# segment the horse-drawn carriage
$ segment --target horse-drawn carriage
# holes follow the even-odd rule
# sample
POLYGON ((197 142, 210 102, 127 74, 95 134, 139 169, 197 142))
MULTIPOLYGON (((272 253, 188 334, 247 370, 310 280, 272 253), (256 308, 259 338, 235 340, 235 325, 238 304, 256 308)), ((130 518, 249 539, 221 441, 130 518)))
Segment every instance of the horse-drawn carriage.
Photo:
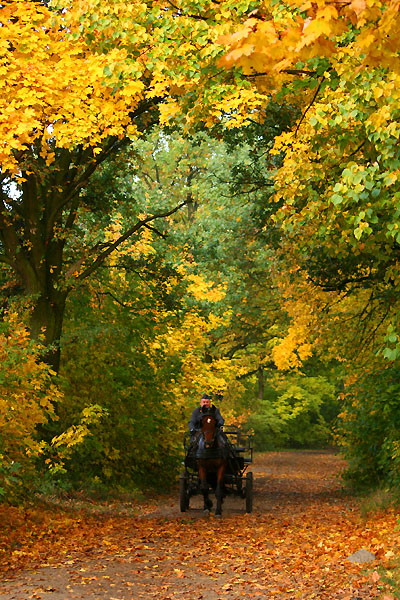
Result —
POLYGON ((187 433, 184 438, 185 458, 184 462, 185 468, 180 477, 180 512, 186 512, 189 507, 191 497, 202 492, 204 499, 204 511, 208 512, 213 504, 208 497, 209 487, 215 492, 217 503, 215 514, 220 516, 223 498, 228 495, 235 495, 245 499, 246 512, 251 513, 253 501, 253 473, 247 470, 253 459, 253 448, 251 444, 251 435, 243 433, 238 426, 225 426, 221 437, 216 431, 215 420, 208 418, 203 418, 202 430, 195 442, 191 442, 187 433))

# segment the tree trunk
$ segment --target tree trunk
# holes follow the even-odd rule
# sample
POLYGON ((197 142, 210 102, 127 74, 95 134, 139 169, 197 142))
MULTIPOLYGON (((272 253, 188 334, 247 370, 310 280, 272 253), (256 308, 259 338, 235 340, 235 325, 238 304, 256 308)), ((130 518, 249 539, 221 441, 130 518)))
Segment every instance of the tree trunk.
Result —
MULTIPOLYGON (((74 233, 75 222, 79 217, 78 209, 82 200, 80 192, 87 184, 99 165, 120 148, 129 142, 128 138, 112 137, 103 141, 101 152, 94 157, 92 148, 55 149, 56 162, 49 166, 41 156, 41 146, 33 147, 21 154, 21 180, 16 190, 10 189, 6 179, 0 180, 0 261, 12 270, 19 289, 32 306, 30 328, 31 338, 41 340, 49 350, 44 359, 57 373, 60 361, 60 339, 67 296, 74 287, 100 267, 117 247, 154 219, 168 217, 182 208, 187 202, 178 203, 174 208, 139 219, 114 242, 86 247, 74 233), (68 248, 68 257, 63 253, 68 248)), ((144 114, 155 100, 143 103, 132 116, 133 119, 144 114)))
MULTIPOLYGON (((56 186, 61 170, 54 173, 53 177, 43 181, 33 173, 26 174, 24 181, 21 186, 19 200, 6 199, 2 190, 2 211, 0 208, 0 244, 2 261, 9 265, 18 279, 21 291, 32 307, 29 324, 31 337, 42 342, 49 349, 43 359, 57 372, 60 360, 60 338, 62 330, 63 318, 68 290, 63 281, 63 258, 65 242, 64 236, 59 233, 63 231, 63 206, 67 192, 62 193, 56 186)), ((64 151, 66 164, 65 169, 69 166, 68 154, 64 151)))
POLYGON ((48 350, 43 358, 51 367, 56 372, 58 372, 60 361, 60 345, 67 292, 56 293, 51 295, 42 295, 35 301, 30 320, 30 331, 33 338, 42 341, 48 350))
POLYGON ((258 398, 259 400, 263 400, 264 396, 264 370, 262 366, 259 366, 258 369, 257 373, 258 385, 258 398))

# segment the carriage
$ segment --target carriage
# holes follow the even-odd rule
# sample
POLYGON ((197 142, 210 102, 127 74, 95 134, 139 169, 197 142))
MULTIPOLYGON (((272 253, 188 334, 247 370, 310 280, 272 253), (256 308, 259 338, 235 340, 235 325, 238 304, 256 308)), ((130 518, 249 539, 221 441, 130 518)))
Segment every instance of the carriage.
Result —
MULTIPOLYGON (((227 462, 223 480, 224 496, 234 495, 245 499, 245 508, 247 513, 252 512, 253 496, 253 473, 247 470, 253 459, 253 451, 251 435, 243 433, 238 426, 224 426, 224 431, 227 441, 227 462)), ((191 497, 201 493, 200 482, 197 466, 197 462, 189 440, 189 436, 186 432, 183 443, 185 452, 184 469, 180 476, 180 512, 188 511, 191 497)), ((207 474, 207 482, 214 491, 216 486, 215 473, 211 472, 207 474)))

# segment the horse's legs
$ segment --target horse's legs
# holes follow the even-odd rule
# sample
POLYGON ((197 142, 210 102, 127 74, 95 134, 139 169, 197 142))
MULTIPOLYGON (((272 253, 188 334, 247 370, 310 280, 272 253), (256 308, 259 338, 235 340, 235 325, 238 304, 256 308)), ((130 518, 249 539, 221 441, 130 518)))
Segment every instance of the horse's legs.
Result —
POLYGON ((206 472, 205 467, 199 466, 199 471, 200 489, 203 496, 204 502, 204 506, 203 511, 208 514, 212 506, 212 502, 209 496, 209 490, 208 483, 206 477, 206 472))
POLYGON ((208 485, 206 481, 205 486, 207 487, 202 488, 201 487, 204 501, 204 506, 203 511, 208 513, 211 509, 213 505, 212 500, 209 498, 208 485))
POLYGON ((216 516, 222 516, 222 505, 224 497, 224 480, 227 463, 226 462, 228 448, 227 447, 227 440, 226 436, 220 430, 217 435, 217 445, 220 450, 223 457, 220 462, 217 471, 217 483, 215 491, 217 502, 215 513, 216 516))
POLYGON ((215 513, 216 516, 221 516, 222 514, 223 491, 223 487, 225 470, 225 462, 219 466, 217 473, 217 483, 215 491, 216 499, 217 503, 215 513))

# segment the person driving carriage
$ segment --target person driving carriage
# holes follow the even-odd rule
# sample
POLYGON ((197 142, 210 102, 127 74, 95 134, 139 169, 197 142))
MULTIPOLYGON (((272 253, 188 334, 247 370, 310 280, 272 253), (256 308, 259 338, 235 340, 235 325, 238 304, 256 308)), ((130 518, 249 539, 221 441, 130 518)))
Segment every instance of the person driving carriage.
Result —
POLYGON ((200 406, 193 410, 192 415, 189 422, 190 441, 192 442, 196 439, 196 435, 201 429, 203 416, 207 413, 212 413, 216 420, 216 424, 218 428, 222 431, 221 429, 224 424, 224 419, 221 414, 218 408, 211 404, 211 397, 207 394, 203 394, 200 400, 200 406))

